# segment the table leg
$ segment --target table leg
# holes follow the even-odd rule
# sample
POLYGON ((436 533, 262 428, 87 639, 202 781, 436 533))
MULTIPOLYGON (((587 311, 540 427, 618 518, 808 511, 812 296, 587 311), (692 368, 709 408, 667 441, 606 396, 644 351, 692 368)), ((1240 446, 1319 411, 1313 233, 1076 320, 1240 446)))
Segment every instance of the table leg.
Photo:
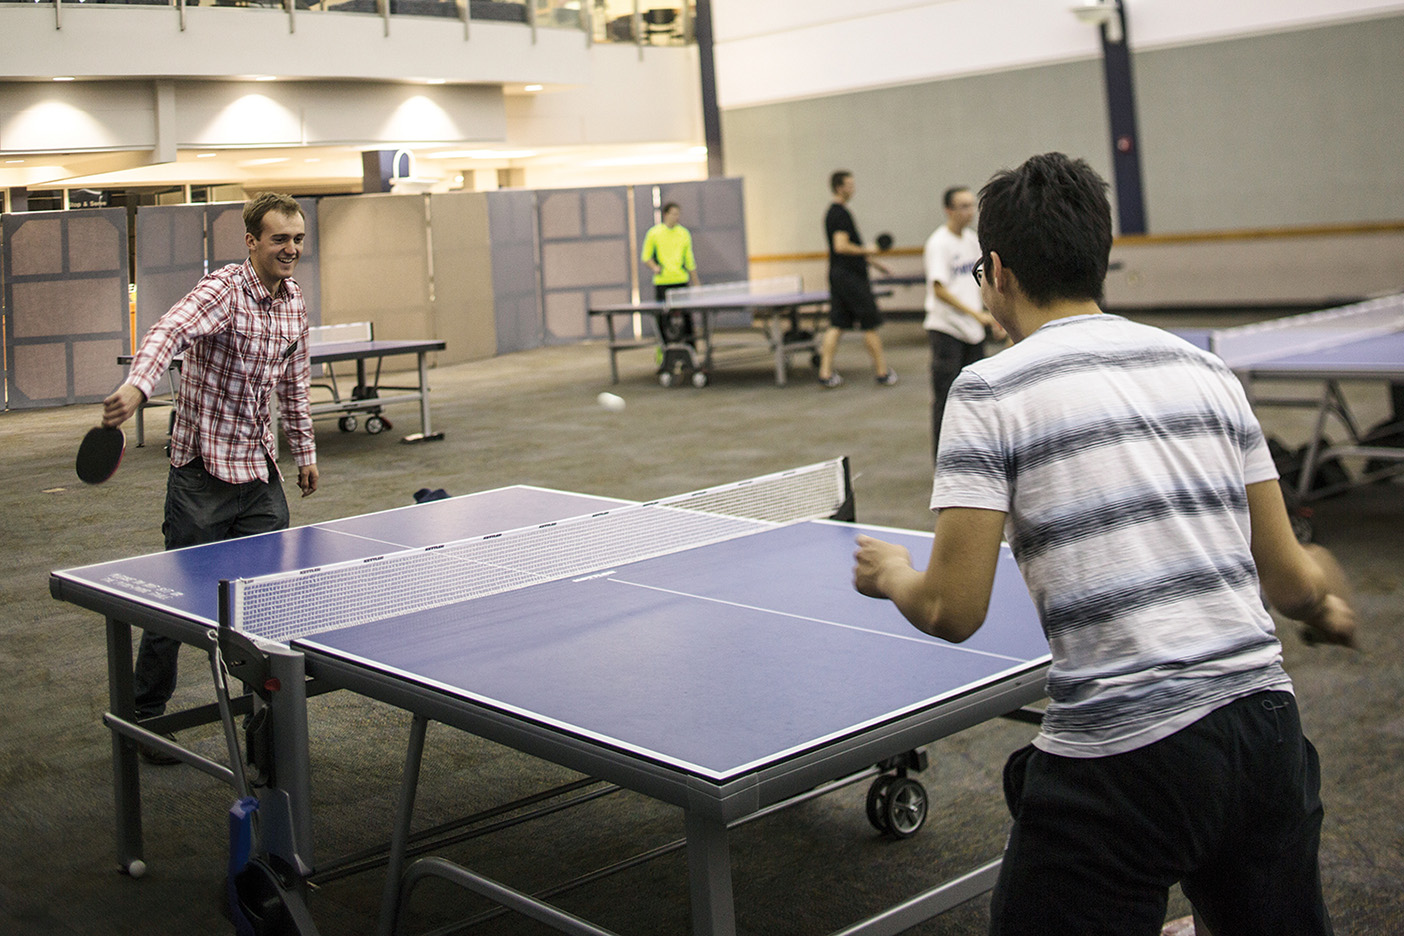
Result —
POLYGON ((606 313, 604 317, 606 322, 612 384, 619 384, 619 379, 617 365, 617 359, 616 334, 614 322, 614 317, 612 313, 606 313))
POLYGON ((397 924, 400 906, 401 887, 420 768, 427 730, 428 718, 415 713, 412 723, 395 822, 389 852, 378 930, 379 936, 392 936, 397 924))
POLYGON ((417 355, 421 417, 421 430, 426 438, 432 436, 427 370, 427 355, 422 352, 417 355))
POLYGON ((1313 430, 1306 454, 1300 467, 1297 488, 1298 496, 1304 501, 1308 499, 1319 464, 1323 448, 1327 447, 1324 436, 1327 418, 1334 412, 1353 437, 1358 437, 1358 432, 1336 381, 1327 381, 1324 387, 1313 430))
POLYGON ((787 382, 786 363, 786 355, 783 324, 779 310, 773 310, 769 316, 768 324, 772 344, 775 350, 775 381, 777 386, 785 386, 787 382))
MULTIPOLYGON (((134 862, 143 858, 143 842, 138 755, 136 743, 114 729, 112 735, 112 757, 114 784, 115 825, 118 863, 123 870, 130 871, 134 862)), ((130 723, 136 723, 133 680, 132 630, 129 624, 107 617, 106 622, 109 686, 109 709, 112 714, 130 723)))
POLYGON ((272 692, 269 703, 272 710, 275 786, 286 795, 285 822, 279 822, 279 835, 267 835, 266 849, 277 854, 300 876, 310 875, 315 864, 311 812, 311 789, 305 658, 300 652, 282 647, 268 652, 269 674, 277 681, 278 689, 272 692))
POLYGON ((735 936, 735 917, 727 827, 724 823, 699 816, 695 810, 685 810, 685 821, 693 926, 693 936, 735 936))

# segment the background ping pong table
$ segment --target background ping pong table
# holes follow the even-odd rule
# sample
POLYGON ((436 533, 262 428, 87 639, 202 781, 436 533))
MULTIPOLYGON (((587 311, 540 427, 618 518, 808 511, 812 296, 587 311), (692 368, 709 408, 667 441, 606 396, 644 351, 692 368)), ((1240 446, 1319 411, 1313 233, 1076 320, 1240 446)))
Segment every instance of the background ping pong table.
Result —
MULTIPOLYGON (((804 354, 817 368, 818 338, 828 323, 824 317, 830 298, 828 290, 804 290, 799 275, 767 279, 679 288, 670 292, 664 301, 647 300, 591 306, 588 314, 605 318, 612 383, 619 383, 617 356, 620 351, 639 348, 657 348, 660 355, 659 382, 668 387, 681 378, 681 371, 690 371, 694 386, 705 387, 714 368, 723 362, 733 364, 766 359, 774 360, 776 385, 786 385, 789 355, 804 354), (666 343, 660 334, 656 341, 620 338, 615 318, 653 317, 671 313, 694 315, 700 320, 696 347, 666 343), (749 314, 750 322, 737 324, 759 323, 764 331, 764 345, 754 341, 722 343, 718 337, 724 315, 749 314), (803 315, 810 317, 808 330, 800 327, 803 315)), ((728 330, 728 334, 740 336, 741 332, 728 330)))
MULTIPOLYGON (((380 931, 390 933, 415 882, 439 875, 572 933, 606 932, 449 862, 421 861, 401 876, 427 720, 439 721, 679 807, 684 811, 694 934, 735 933, 728 827, 838 779, 903 757, 920 746, 1041 699, 1049 659, 1039 623, 1011 556, 1002 554, 987 624, 965 644, 953 645, 915 632, 890 604, 860 597, 851 587, 853 538, 860 530, 907 545, 920 566, 929 552, 931 535, 822 520, 775 525, 735 538, 615 564, 522 587, 278 641, 259 640, 282 687, 271 693, 276 786, 260 790, 268 848, 304 876, 315 868, 311 836, 306 696, 327 689, 348 689, 414 713, 380 931)), ((119 857, 124 868, 142 856, 139 780, 133 739, 154 744, 225 780, 222 768, 156 737, 179 723, 179 713, 137 725, 131 709, 131 626, 138 626, 204 646, 220 625, 219 583, 233 575, 294 583, 311 570, 374 576, 412 552, 435 557, 450 539, 494 551, 514 536, 548 541, 569 525, 611 521, 646 506, 522 485, 333 522, 52 573, 52 594, 106 616, 119 857)), ((992 887, 998 858, 850 929, 869 934, 898 932, 992 887)))
POLYGON ((1312 407, 1316 413, 1297 480, 1297 496, 1303 501, 1330 495, 1347 488, 1393 476, 1404 468, 1404 447, 1383 440, 1404 434, 1404 423, 1377 427, 1372 433, 1361 428, 1340 386, 1343 381, 1404 382, 1404 293, 1315 312, 1226 329, 1178 329, 1174 332, 1202 349, 1218 354, 1242 381, 1254 406, 1312 407), (1326 460, 1344 456, 1366 457, 1379 466, 1345 482, 1323 486, 1315 484, 1319 468, 1326 460), (1320 381, 1319 396, 1263 396, 1255 391, 1255 382, 1278 379, 1320 381), (1347 434, 1341 442, 1331 440, 1329 420, 1335 420, 1347 434))
MULTIPOLYGON (((374 338, 372 322, 340 324, 310 328, 310 361, 314 368, 313 387, 330 393, 330 400, 314 400, 309 408, 313 417, 337 415, 341 431, 350 432, 357 428, 357 414, 366 414, 365 427, 373 435, 389 427, 389 421, 380 415, 382 407, 407 403, 419 403, 421 432, 405 437, 404 442, 418 442, 442 438, 442 433, 433 432, 430 412, 427 353, 446 350, 443 340, 379 340, 374 338), (413 386, 389 386, 380 384, 380 369, 384 358, 411 354, 417 357, 417 384, 413 386), (354 361, 356 379, 348 395, 341 393, 332 363, 354 361), (374 378, 368 377, 368 361, 376 361, 374 378), (326 372, 318 378, 315 369, 319 365, 328 365, 326 372)), ((170 400, 148 401, 136 414, 137 445, 144 445, 144 411, 147 406, 171 406, 178 392, 180 359, 178 355, 170 367, 170 400)), ((131 363, 133 355, 120 355, 117 362, 125 367, 131 363)))

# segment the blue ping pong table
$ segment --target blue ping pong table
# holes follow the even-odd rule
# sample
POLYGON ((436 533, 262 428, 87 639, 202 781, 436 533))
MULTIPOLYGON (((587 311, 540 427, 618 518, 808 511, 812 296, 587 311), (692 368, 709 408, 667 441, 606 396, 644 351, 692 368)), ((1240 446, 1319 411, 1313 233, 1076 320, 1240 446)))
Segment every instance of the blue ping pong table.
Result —
POLYGON ((1201 348, 1219 355, 1241 379, 1254 407, 1294 407, 1315 409, 1316 414, 1297 482, 1297 494, 1302 501, 1328 496, 1349 488, 1397 475, 1404 466, 1404 448, 1378 441, 1404 433, 1404 423, 1378 427, 1372 434, 1362 430, 1340 386, 1344 381, 1404 382, 1404 295, 1393 295, 1340 307, 1226 329, 1174 329, 1175 333, 1201 348), (1345 482, 1322 486, 1315 484, 1317 472, 1326 460, 1344 456, 1364 457, 1381 466, 1345 482), (1265 396, 1255 391, 1257 380, 1319 380, 1321 387, 1319 396, 1265 396), (1328 421, 1333 419, 1345 430, 1345 440, 1334 443, 1329 434, 1328 421))
MULTIPOLYGON (((814 367, 818 366, 819 336, 827 326, 827 308, 831 298, 828 290, 805 290, 799 276, 706 285, 673 290, 663 301, 649 300, 592 305, 588 315, 605 319, 612 383, 619 383, 617 356, 621 350, 655 348, 659 359, 658 380, 665 387, 671 386, 689 371, 694 386, 705 387, 717 365, 773 359, 776 386, 786 386, 790 355, 806 355, 814 367), (656 341, 624 338, 618 334, 615 318, 655 317, 669 315, 697 316, 702 325, 694 340, 697 345, 667 341, 659 334, 656 341), (760 325, 765 335, 764 345, 753 341, 722 341, 718 337, 723 325, 760 325), (730 317, 749 316, 746 322, 729 322, 730 317)), ((874 296, 890 295, 891 289, 875 289, 874 296)), ((729 328, 727 334, 740 334, 729 328)))
MULTIPOLYGON (((432 429, 429 401, 427 353, 446 350, 446 342, 437 339, 415 340, 375 340, 368 331, 365 337, 351 340, 318 341, 315 333, 320 330, 340 329, 344 326, 328 326, 314 330, 309 354, 311 365, 330 365, 337 362, 354 362, 356 381, 349 395, 343 396, 338 389, 333 371, 328 367, 329 382, 314 381, 313 386, 329 391, 331 399, 311 402, 310 412, 313 417, 336 415, 342 432, 356 431, 357 423, 356 414, 366 414, 365 427, 369 433, 376 434, 391 426, 380 414, 383 407, 405 403, 419 403, 421 430, 403 438, 405 442, 418 442, 442 439, 443 434, 432 429), (413 386, 388 386, 380 383, 379 369, 384 358, 411 354, 417 357, 417 384, 413 386), (376 361, 375 379, 368 378, 367 361, 376 361)), ((144 445, 144 412, 147 406, 171 406, 178 392, 180 359, 177 355, 169 370, 170 400, 160 399, 146 402, 136 413, 136 434, 138 447, 144 445)), ((130 365, 133 355, 118 355, 119 365, 130 365)))
MULTIPOLYGON (((920 565, 929 553, 931 535, 820 519, 768 527, 753 534, 424 610, 279 641, 258 639, 268 656, 276 786, 259 789, 266 849, 303 876, 315 869, 308 804, 307 695, 344 688, 414 714, 382 912, 382 932, 391 933, 416 882, 438 875, 571 933, 607 933, 508 887, 438 859, 424 859, 402 872, 426 722, 435 720, 679 807, 684 813, 694 934, 733 934, 735 925, 728 829, 844 777, 873 776, 884 763, 913 763, 921 746, 1042 699, 1049 656, 1036 615, 1007 547, 1002 557, 986 626, 958 646, 919 634, 886 602, 865 599, 851 588, 853 538, 860 530, 905 544, 920 565)), ((220 625, 220 580, 310 569, 370 569, 398 550, 437 550, 433 545, 466 538, 492 547, 503 529, 544 535, 581 514, 599 518, 646 505, 525 486, 516 486, 289 530, 52 573, 51 593, 106 617, 119 861, 125 869, 143 853, 136 741, 153 744, 226 781, 229 771, 156 736, 181 724, 180 712, 138 725, 132 710, 131 626, 138 626, 207 647, 220 625)), ((844 931, 896 933, 993 887, 998 859, 844 931)))

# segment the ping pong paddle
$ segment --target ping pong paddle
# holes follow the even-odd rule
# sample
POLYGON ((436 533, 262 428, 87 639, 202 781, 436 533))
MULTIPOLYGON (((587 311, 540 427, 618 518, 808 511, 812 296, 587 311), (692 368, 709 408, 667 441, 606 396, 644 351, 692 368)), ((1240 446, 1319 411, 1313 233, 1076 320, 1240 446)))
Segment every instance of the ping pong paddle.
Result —
POLYGON ((82 481, 89 484, 100 484, 109 479, 119 467, 125 448, 125 435, 120 427, 97 426, 88 431, 80 445, 76 460, 76 473, 82 481))
POLYGON ((875 242, 879 251, 884 252, 890 249, 895 241, 890 233, 884 232, 878 235, 875 242))

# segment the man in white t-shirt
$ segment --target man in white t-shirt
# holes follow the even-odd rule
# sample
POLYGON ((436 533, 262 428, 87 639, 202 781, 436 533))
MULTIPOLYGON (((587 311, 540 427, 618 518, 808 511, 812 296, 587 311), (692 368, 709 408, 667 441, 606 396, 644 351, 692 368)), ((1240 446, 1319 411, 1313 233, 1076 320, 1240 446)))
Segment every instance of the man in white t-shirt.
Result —
POLYGON ((956 643, 970 637, 985 621, 1002 540, 1007 541, 1038 612, 1051 651, 1047 707, 1035 742, 1010 756, 1003 779, 1013 823, 991 904, 991 935, 1081 934, 1157 936, 1164 922, 1168 891, 1177 882, 1211 932, 1331 936, 1318 856, 1323 811, 1317 753, 1304 736, 1276 630, 1263 599, 1323 641, 1352 645, 1356 623, 1341 571, 1326 550, 1296 542, 1267 443, 1239 382, 1221 360, 1162 330, 1100 311, 1113 229, 1106 183, 1083 161, 1050 152, 996 175, 981 191, 978 234, 983 256, 973 272, 985 306, 1016 344, 963 370, 951 388, 931 503, 938 513, 927 567, 916 571, 905 548, 860 535, 853 582, 863 595, 889 599, 918 630, 956 643))
POLYGON ((932 393, 932 440, 933 464, 938 450, 943 414, 951 385, 962 368, 981 359, 987 327, 1002 339, 1004 333, 982 306, 979 286, 970 274, 981 255, 978 238, 971 226, 975 215, 975 196, 967 187, 957 186, 946 190, 942 198, 947 221, 928 238, 923 252, 926 284, 924 325, 931 349, 930 374, 932 393))

